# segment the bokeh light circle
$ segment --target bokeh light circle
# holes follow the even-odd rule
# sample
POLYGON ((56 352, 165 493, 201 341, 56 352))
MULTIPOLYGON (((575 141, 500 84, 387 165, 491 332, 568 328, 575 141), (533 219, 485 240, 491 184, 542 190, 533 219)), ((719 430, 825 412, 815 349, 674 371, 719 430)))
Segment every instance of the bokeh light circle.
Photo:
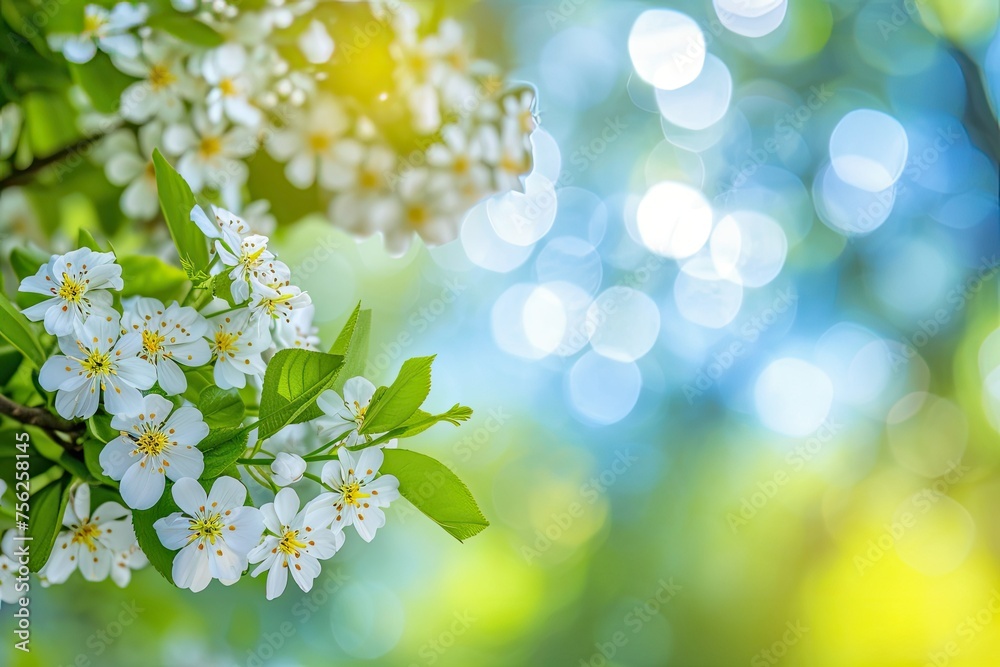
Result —
POLYGON ((905 129, 895 118, 884 113, 869 109, 859 109, 849 113, 842 118, 831 134, 829 145, 830 161, 839 179, 852 186, 870 192, 880 192, 892 186, 900 177, 906 164, 908 152, 908 141, 905 129))
POLYGON ((668 121, 680 127, 692 130, 702 130, 714 124, 723 118, 729 108, 733 87, 732 77, 725 63, 716 56, 710 54, 706 57, 701 73, 694 81, 676 90, 656 90, 656 101, 660 112, 668 121))
POLYGON ((636 213, 637 227, 644 245, 655 253, 675 259, 689 257, 699 251, 708 240, 712 228, 713 214, 711 206, 700 191, 686 184, 668 181, 653 186, 648 190, 639 203, 636 213))
POLYGON ((567 378, 567 391, 570 404, 578 415, 586 422, 598 425, 609 425, 621 421, 632 411, 638 399, 642 384, 641 374, 635 363, 621 363, 591 351, 580 357, 572 367, 567 378))
POLYGON ((587 321, 592 349, 601 355, 617 361, 630 362, 642 358, 653 346, 660 331, 660 314, 655 302, 646 294, 626 286, 615 286, 601 293, 589 307, 587 321))
POLYGON ((768 365, 758 377, 754 389, 755 404, 762 423, 772 430, 789 436, 802 437, 815 432, 828 417, 833 401, 834 388, 830 378, 819 368, 801 359, 786 357, 777 360, 768 365))
POLYGON ((649 9, 639 15, 633 25, 628 38, 628 49, 634 68, 640 77, 657 88, 664 90, 675 90, 694 81, 701 71, 705 60, 706 50, 705 37, 700 27, 692 18, 680 12, 664 9, 649 9))

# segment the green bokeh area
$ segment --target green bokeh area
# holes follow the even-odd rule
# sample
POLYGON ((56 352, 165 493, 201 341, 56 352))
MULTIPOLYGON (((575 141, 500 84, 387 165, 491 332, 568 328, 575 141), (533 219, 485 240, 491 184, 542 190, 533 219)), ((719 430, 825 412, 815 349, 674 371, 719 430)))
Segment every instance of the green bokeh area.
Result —
MULTIPOLYGON (((582 238, 596 250, 600 288, 633 283, 654 301, 661 317, 656 343, 634 366, 642 388, 622 419, 601 424, 591 403, 580 405, 573 369, 586 351, 528 359, 503 350, 498 335, 520 324, 498 319, 496 304, 513 284, 541 282, 539 248, 518 269, 498 274, 470 264, 459 242, 432 250, 416 243, 403 257, 389 257, 378 237, 358 241, 316 214, 307 193, 275 193, 271 204, 279 225, 270 242, 315 302, 321 337, 328 346, 360 299, 373 312, 368 378, 385 385, 408 357, 437 354, 428 411, 442 412, 459 400, 476 411, 459 429, 439 424, 408 445, 447 464, 466 482, 492 525, 462 545, 403 501, 395 502, 375 540, 367 545, 352 532, 308 594, 291 585, 278 600, 266 602, 263 577, 224 587, 216 581, 200 594, 173 588, 150 567, 135 572, 128 588, 84 582, 77 572, 66 584, 47 588, 31 580, 31 653, 15 651, 11 608, 0 609, 0 665, 309 667, 333 665, 679 667, 986 667, 1000 662, 1000 393, 997 389, 1000 231, 997 207, 998 8, 995 0, 909 2, 792 0, 783 27, 756 40, 713 29, 712 2, 662 2, 693 16, 711 36, 708 47, 731 71, 749 139, 701 158, 665 142, 660 116, 636 84, 626 45, 631 24, 651 4, 569 0, 559 3, 484 2, 453 10, 475 33, 479 50, 538 86, 542 125, 561 146, 564 185, 591 192, 562 208, 550 236, 582 238), (825 84, 832 100, 800 121, 794 142, 766 160, 797 179, 769 200, 791 242, 779 279, 745 295, 740 318, 723 329, 696 328, 676 307, 674 261, 646 265, 652 255, 633 236, 635 200, 656 182, 704 175, 702 186, 713 202, 785 117, 825 84), (908 131, 954 122, 969 136, 968 160, 946 152, 906 184, 891 217, 872 235, 846 235, 825 224, 814 205, 832 131, 845 113, 865 106, 902 118, 908 131), (893 400, 861 402, 867 383, 835 401, 821 428, 801 437, 781 434, 765 424, 754 396, 756 378, 776 358, 807 358, 839 378, 870 378, 871 360, 850 356, 822 367, 827 333, 846 321, 898 347, 884 383, 893 400), (790 313, 756 337, 742 328, 789 289, 796 295, 790 313), (610 121, 626 129, 591 159, 586 152, 610 121), (945 407, 922 412, 896 401, 924 391, 945 407), (726 361, 731 342, 745 347, 726 361)), ((84 159, 58 180, 47 175, 23 188, 31 210, 2 220, 6 292, 14 294, 6 254, 12 246, 59 247, 86 228, 128 251, 168 242, 163 231, 128 224, 100 167, 84 159)), ((4 85, 23 92, 26 78, 38 87, 25 101, 28 155, 44 155, 79 138, 65 93, 72 74, 56 56, 37 76, 4 50, 4 85)), ((262 155, 256 184, 281 169, 262 155)), ((606 403, 619 406, 616 379, 607 379, 606 403)), ((568 277, 583 265, 579 259, 559 268, 568 277)), ((16 5, 3 0, 5 28, 16 5)))

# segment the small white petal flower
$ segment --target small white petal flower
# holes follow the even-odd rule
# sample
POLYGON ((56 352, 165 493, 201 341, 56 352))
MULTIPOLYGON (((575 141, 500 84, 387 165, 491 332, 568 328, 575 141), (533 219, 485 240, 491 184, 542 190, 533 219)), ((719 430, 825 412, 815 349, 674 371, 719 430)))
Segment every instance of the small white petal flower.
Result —
POLYGON ((206 100, 208 119, 214 123, 221 123, 224 117, 236 124, 252 128, 257 127, 261 123, 263 116, 260 110, 250 101, 255 91, 254 80, 248 71, 246 49, 240 44, 228 43, 206 52, 201 59, 201 74, 210 87, 206 100))
POLYGON ((179 156, 176 167, 196 194, 207 188, 219 189, 225 194, 229 191, 238 191, 246 181, 249 173, 247 165, 241 160, 256 152, 259 141, 251 130, 241 127, 227 128, 222 122, 212 122, 204 110, 196 107, 191 113, 191 124, 173 124, 166 128, 163 137, 163 146, 166 152, 179 156))
POLYGON ((123 90, 118 111, 122 117, 135 123, 147 123, 152 117, 169 123, 181 121, 185 112, 183 98, 192 94, 193 82, 183 68, 183 52, 174 40, 159 33, 154 33, 143 41, 141 55, 137 57, 117 57, 112 60, 118 69, 129 75, 140 79, 123 90))
POLYGON ((120 337, 120 322, 116 316, 89 317, 83 324, 76 323, 74 336, 59 337, 59 345, 63 354, 50 357, 39 371, 39 382, 45 390, 57 392, 55 406, 58 413, 65 418, 88 418, 96 412, 101 394, 107 411, 112 414, 136 414, 141 411, 142 397, 140 390, 149 390, 156 381, 156 369, 137 356, 142 346, 141 334, 133 332, 120 337))
MULTIPOLYGON (((335 441, 347 434, 342 444, 351 447, 378 438, 383 433, 375 433, 362 435, 358 432, 363 427, 369 406, 376 387, 367 379, 359 376, 347 380, 343 387, 343 396, 332 390, 324 391, 317 399, 317 406, 324 412, 324 416, 319 417, 314 421, 320 430, 320 437, 329 441, 335 441)), ((395 447, 395 440, 390 440, 385 446, 391 448, 395 447)))
POLYGON ((87 5, 84 9, 84 25, 83 32, 77 35, 63 34, 54 34, 50 36, 50 43, 53 48, 61 51, 66 59, 75 63, 86 63, 94 57, 97 47, 109 54, 135 58, 139 55, 140 47, 138 38, 130 33, 131 29, 144 23, 148 15, 148 9, 144 4, 134 5, 122 1, 109 11, 105 8, 97 5, 87 5))
POLYGON ((124 332, 141 334, 142 343, 139 357, 149 363, 155 368, 159 385, 169 396, 183 393, 187 387, 187 379, 178 364, 191 367, 204 366, 211 358, 209 347, 203 337, 208 333, 208 321, 193 308, 180 306, 176 301, 166 308, 159 300, 151 298, 137 298, 126 303, 121 325, 124 332))
POLYGON ((0 541, 0 601, 7 603, 15 603, 20 596, 16 588, 19 565, 14 554, 14 538, 16 533, 16 529, 10 529, 4 533, 3 537, 0 541))
POLYGON ((315 64, 322 64, 329 61, 334 51, 334 42, 323 23, 314 19, 310 23, 307 29, 300 34, 298 42, 299 47, 308 62, 315 64))
POLYGON ((315 514, 320 525, 330 524, 332 529, 340 530, 352 524, 362 538, 369 543, 374 537, 377 529, 385 525, 385 515, 382 509, 399 497, 398 479, 391 475, 376 475, 385 458, 382 449, 371 446, 356 453, 342 447, 338 454, 339 460, 331 461, 324 465, 321 476, 323 483, 334 491, 321 494, 312 501, 307 509, 315 514))
POLYGON ((266 329, 262 331, 250 322, 250 312, 246 308, 231 312, 225 312, 210 318, 208 338, 212 357, 215 359, 214 378, 217 385, 224 389, 246 387, 246 376, 261 377, 266 370, 266 366, 260 355, 270 346, 270 339, 266 329))
POLYGON ((109 576, 116 554, 130 550, 136 542, 130 512, 118 503, 110 501, 100 504, 91 516, 90 487, 84 484, 77 487, 71 496, 71 500, 67 505, 63 519, 64 530, 58 534, 49 559, 40 574, 53 584, 64 583, 77 567, 87 581, 101 581, 109 576))
POLYGON ((317 172, 321 183, 327 187, 336 188, 340 175, 346 171, 345 165, 349 163, 355 141, 340 141, 349 124, 349 118, 338 102, 331 96, 320 96, 312 104, 309 110, 300 118, 292 119, 285 128, 274 131, 270 136, 266 145, 268 152, 278 161, 285 162, 285 175, 289 182, 301 189, 309 188, 317 179, 317 172))
POLYGON ((228 276, 232 281, 230 287, 232 296, 235 302, 244 303, 250 296, 250 279, 263 277, 269 266, 273 268, 275 256, 267 249, 268 237, 256 234, 249 235, 241 239, 229 237, 224 233, 224 238, 216 242, 216 249, 223 264, 228 267, 233 267, 228 276))
POLYGON ((245 506, 246 488, 237 480, 231 477, 219 477, 214 483, 208 495, 197 481, 191 478, 177 480, 172 490, 173 498, 182 511, 157 520, 153 525, 160 541, 167 549, 180 550, 173 560, 172 575, 175 585, 198 592, 204 589, 214 578, 227 586, 237 582, 248 565, 247 555, 260 541, 265 526, 261 511, 251 506, 245 506))
POLYGON ((81 248, 62 255, 55 255, 32 276, 27 277, 20 283, 19 291, 41 294, 51 297, 24 310, 24 314, 30 321, 44 320, 45 330, 56 336, 64 336, 73 333, 75 324, 81 323, 93 314, 102 317, 115 315, 112 305, 113 298, 109 290, 122 290, 121 267, 115 263, 114 253, 99 253, 86 248, 81 248))
POLYGON ((127 586, 131 579, 131 574, 133 570, 141 569, 147 566, 149 562, 147 558, 137 543, 135 543, 130 548, 115 554, 110 573, 111 579, 121 588, 127 586))
POLYGON ((313 325, 315 306, 311 304, 303 308, 294 310, 289 321, 279 320, 275 322, 273 337, 274 344, 280 349, 296 349, 319 350, 320 342, 317 327, 313 325))
POLYGON ((331 558, 343 545, 345 538, 341 531, 332 531, 316 521, 308 506, 299 512, 300 501, 295 491, 289 487, 279 490, 273 503, 266 504, 261 509, 267 531, 263 542, 250 553, 249 562, 261 564, 251 573, 255 577, 267 570, 266 598, 270 600, 280 596, 285 589, 289 570, 297 585, 305 592, 310 591, 314 580, 322 570, 319 561, 331 558))
POLYGON ((302 479, 307 467, 305 460, 300 456, 285 452, 279 452, 276 456, 270 467, 274 483, 283 487, 296 483, 302 479))
POLYGON ((104 473, 113 479, 121 481, 120 490, 123 499, 130 508, 142 510, 152 507, 162 497, 166 476, 175 481, 185 477, 198 478, 204 470, 203 453, 195 446, 208 435, 209 429, 200 411, 193 407, 180 407, 175 410, 172 402, 157 394, 150 394, 142 399, 140 412, 114 415, 111 427, 120 431, 120 437, 106 444, 100 453, 99 459, 104 473))
POLYGON ((128 217, 138 220, 150 220, 160 211, 152 155, 162 133, 162 126, 159 122, 153 121, 145 124, 138 130, 138 143, 134 134, 129 130, 118 130, 102 142, 101 148, 106 158, 104 166, 105 174, 111 183, 125 188, 120 199, 120 207, 128 217))
POLYGON ((303 309, 311 305, 311 297, 296 286, 290 284, 286 281, 266 283, 261 282, 253 277, 250 281, 251 290, 249 308, 258 327, 266 331, 270 325, 279 320, 284 320, 286 324, 291 322, 291 318, 297 309, 303 309))

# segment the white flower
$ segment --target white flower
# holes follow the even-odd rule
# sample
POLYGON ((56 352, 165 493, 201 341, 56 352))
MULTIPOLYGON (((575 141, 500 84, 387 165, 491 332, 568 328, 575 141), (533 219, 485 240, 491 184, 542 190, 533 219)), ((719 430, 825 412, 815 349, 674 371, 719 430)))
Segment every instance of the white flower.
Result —
POLYGON ((136 541, 129 511, 116 502, 110 501, 100 504, 91 516, 90 486, 82 484, 73 492, 64 514, 63 525, 67 530, 61 531, 57 537, 49 559, 40 574, 53 584, 64 583, 77 567, 87 581, 100 581, 108 577, 117 554, 131 549, 136 541))
POLYGON ((532 90, 523 90, 520 94, 505 96, 502 102, 503 116, 501 122, 506 131, 518 134, 522 137, 522 141, 526 148, 530 147, 529 136, 538 126, 538 122, 536 114, 536 96, 532 90))
POLYGON ((250 296, 250 282, 252 278, 269 280, 270 276, 264 278, 265 273, 270 274, 276 272, 274 260, 275 256, 267 249, 268 237, 256 234, 252 234, 241 239, 224 234, 223 239, 216 242, 216 249, 223 264, 233 269, 229 272, 231 295, 236 303, 244 303, 250 296))
POLYGON ((209 205, 210 210, 206 212, 201 206, 194 206, 191 211, 190 218, 207 238, 214 239, 220 239, 234 237, 241 239, 253 234, 251 226, 239 216, 227 210, 213 205, 209 205))
POLYGON ((129 217, 138 220, 150 220, 160 211, 155 174, 152 159, 153 149, 158 145, 162 131, 162 125, 155 121, 143 125, 138 131, 138 144, 134 134, 128 130, 117 131, 102 142, 102 148, 108 156, 104 169, 107 178, 112 184, 126 187, 120 199, 121 210, 129 217))
POLYGON ((201 74, 211 87, 206 99, 208 118, 212 123, 220 123, 224 116, 234 123, 252 128, 258 126, 262 119, 262 112, 250 102, 254 89, 253 80, 247 66, 247 56, 244 48, 241 44, 227 43, 206 53, 201 61, 201 74))
POLYGON ((255 232, 263 234, 270 234, 276 229, 277 223, 275 216, 270 211, 270 202, 265 199, 260 199, 249 203, 244 206, 239 214, 250 226, 255 232))
POLYGON ((270 600, 280 596, 286 586, 289 569, 295 582, 303 591, 308 592, 321 570, 319 561, 331 558, 344 543, 345 538, 342 532, 329 530, 310 515, 308 506, 299 512, 300 500, 292 488, 284 488, 278 492, 273 503, 266 504, 261 509, 267 531, 263 542, 250 553, 249 562, 261 564, 251 574, 255 577, 267 570, 266 598, 270 600))
POLYGON ((176 166, 178 171, 185 179, 196 194, 207 187, 224 191, 238 192, 247 179, 248 167, 240 160, 255 152, 258 141, 251 131, 245 128, 227 128, 221 123, 212 123, 203 110, 196 109, 191 112, 192 125, 176 124, 169 126, 164 133, 163 140, 164 148, 171 154, 180 156, 176 166))
POLYGON ((186 406, 175 409, 169 400, 154 393, 143 397, 140 412, 128 414, 116 414, 111 421, 112 428, 119 430, 121 436, 106 444, 100 453, 99 459, 104 473, 113 479, 120 480, 120 492, 127 505, 133 509, 144 510, 154 506, 163 494, 166 476, 175 481, 187 477, 198 478, 204 470, 203 453, 195 446, 208 435, 209 429, 198 409, 186 406))
POLYGON ((122 117, 135 123, 144 123, 153 117, 166 122, 181 121, 185 112, 183 98, 191 95, 193 83, 184 70, 182 64, 182 53, 173 40, 157 32, 149 38, 145 39, 142 45, 142 54, 138 57, 118 57, 112 60, 119 70, 140 80, 128 86, 122 93, 119 111, 122 117))
POLYGON ((440 170, 439 174, 447 177, 451 188, 459 191, 471 201, 476 201, 486 194, 491 182, 491 170, 485 163, 486 151, 479 136, 470 136, 466 128, 453 124, 444 127, 441 132, 444 143, 433 144, 427 151, 427 163, 440 170))
POLYGON ((216 383, 221 389, 245 388, 247 375, 260 377, 267 368, 260 355, 270 346, 270 340, 266 328, 262 333, 257 326, 250 325, 250 312, 246 309, 240 309, 232 312, 221 313, 209 319, 210 328, 208 336, 212 356, 215 360, 214 377, 216 383))
POLYGON ((86 322, 75 326, 75 336, 59 337, 59 346, 64 355, 54 355, 44 363, 39 374, 39 382, 46 391, 57 391, 55 406, 58 413, 68 420, 77 417, 88 418, 96 412, 100 395, 98 390, 103 393, 105 409, 112 414, 136 414, 141 410, 142 390, 149 390, 156 381, 156 371, 151 365, 137 356, 142 346, 141 336, 137 333, 130 333, 120 337, 120 323, 116 316, 90 317, 86 322))
POLYGON ((375 385, 365 378, 358 376, 347 380, 343 387, 343 397, 332 389, 324 391, 317 399, 316 404, 324 412, 324 416, 317 418, 315 422, 320 428, 320 436, 328 440, 337 440, 347 434, 343 444, 349 447, 371 440, 371 436, 362 436, 359 432, 363 425, 370 402, 376 389, 375 385))
POLYGON ((169 396, 183 393, 187 387, 187 379, 178 364, 193 367, 202 366, 210 360, 211 356, 207 342, 203 338, 208 332, 208 322, 193 308, 180 306, 176 301, 166 308, 161 301, 151 298, 137 298, 126 303, 121 325, 125 332, 141 334, 142 346, 138 356, 155 367, 158 384, 169 396))
POLYGON ((317 98, 302 118, 295 119, 287 124, 286 128, 274 131, 266 145, 267 150, 276 160, 287 163, 284 170, 285 176, 292 185, 305 190, 316 181, 318 168, 320 184, 336 190, 346 172, 344 165, 350 162, 350 151, 355 149, 347 142, 338 141, 349 125, 349 118, 334 98, 325 95, 317 98))
POLYGON ((283 487, 297 482, 302 479, 307 467, 305 460, 298 455, 285 452, 279 452, 276 456, 270 467, 274 483, 283 487))
POLYGON ((318 328, 313 325, 313 320, 315 308, 312 303, 305 307, 294 310, 289 320, 277 320, 274 325, 273 342, 280 349, 295 349, 318 350, 320 345, 320 341, 318 333, 318 328))
POLYGON ((42 294, 51 297, 24 310, 24 314, 29 320, 36 321, 44 320, 45 330, 56 336, 70 335, 74 330, 74 326, 96 314, 99 319, 115 314, 112 305, 113 299, 109 289, 120 290, 123 286, 120 266, 115 263, 114 253, 98 253, 86 248, 81 248, 62 255, 53 255, 47 263, 41 266, 35 275, 27 277, 20 283, 19 291, 42 294))
MULTIPOLYGON (((250 302, 248 306, 260 329, 266 329, 271 324, 280 320, 290 323, 295 310, 305 308, 312 303, 309 295, 287 281, 266 283, 260 282, 256 279, 250 281, 251 289, 250 302)), ((286 277, 279 272, 275 274, 280 279, 286 277)))
POLYGON ((83 32, 78 35, 54 34, 50 36, 50 45, 55 49, 61 51, 66 59, 75 63, 86 63, 94 57, 97 47, 109 54, 130 57, 137 57, 141 48, 137 36, 128 33, 131 29, 144 23, 149 13, 146 5, 122 2, 116 5, 110 11, 98 5, 87 5, 84 10, 83 32))
POLYGON ((174 557, 171 574, 176 586, 198 592, 206 588, 212 579, 219 579, 222 584, 227 586, 237 582, 248 565, 247 554, 259 543, 264 525, 261 511, 251 506, 245 506, 246 488, 233 477, 220 477, 214 482, 209 495, 196 480, 189 478, 179 479, 172 488, 173 499, 182 510, 158 520, 153 524, 160 542, 168 549, 181 551, 174 557))
POLYGON ((334 42, 323 23, 314 19, 310 23, 307 29, 300 34, 298 42, 299 47, 308 62, 315 64, 322 64, 329 61, 334 51, 334 42))
POLYGON ((0 541, 0 601, 7 603, 15 603, 20 596, 16 589, 19 564, 14 555, 14 538, 16 533, 16 529, 10 529, 4 533, 3 537, 0 541))
POLYGON ((119 587, 124 588, 130 582, 132 570, 137 570, 146 567, 149 563, 147 558, 137 543, 133 543, 128 549, 115 554, 110 573, 111 578, 119 587))
POLYGON ((356 453, 342 447, 338 454, 339 460, 331 461, 324 465, 321 476, 323 483, 334 491, 321 494, 310 503, 310 508, 323 526, 330 522, 332 529, 339 530, 352 524, 365 542, 371 542, 378 528, 385 526, 385 515, 382 509, 398 498, 398 479, 391 475, 376 475, 385 458, 382 450, 376 447, 368 447, 356 453))
POLYGON ((526 138, 514 125, 507 125, 502 128, 499 139, 499 156, 496 162, 494 172, 495 187, 500 191, 523 191, 524 187, 521 181, 521 177, 531 170, 531 151, 525 146, 526 138))

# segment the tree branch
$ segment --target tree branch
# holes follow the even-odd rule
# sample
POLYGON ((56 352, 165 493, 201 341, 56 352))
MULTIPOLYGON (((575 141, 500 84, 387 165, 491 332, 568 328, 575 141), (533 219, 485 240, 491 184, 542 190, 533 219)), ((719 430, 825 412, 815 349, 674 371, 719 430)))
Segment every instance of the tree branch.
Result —
POLYGON ((95 142, 107 135, 100 133, 82 139, 57 151, 51 155, 33 160, 29 165, 21 169, 15 169, 8 175, 0 180, 0 191, 10 186, 23 184, 29 181, 34 174, 51 165, 65 160, 74 155, 86 152, 95 142))
POLYGON ((85 428, 83 424, 66 420, 42 408, 34 408, 21 405, 0 394, 0 414, 6 415, 24 424, 38 427, 48 432, 60 432, 68 434, 73 438, 82 433, 85 428))

